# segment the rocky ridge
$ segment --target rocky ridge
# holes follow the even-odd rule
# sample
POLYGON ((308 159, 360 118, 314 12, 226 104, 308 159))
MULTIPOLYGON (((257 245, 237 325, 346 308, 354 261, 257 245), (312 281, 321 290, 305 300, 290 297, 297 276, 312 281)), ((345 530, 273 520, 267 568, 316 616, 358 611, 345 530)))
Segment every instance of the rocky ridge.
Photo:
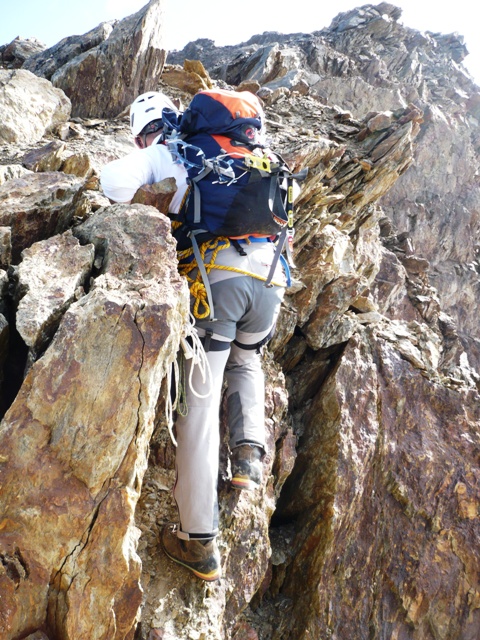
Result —
MULTIPOLYGON (((0 356, 3 366, 0 472, 2 515, 0 522, 0 631, 8 640, 206 638, 240 640, 327 637, 474 640, 480 627, 478 568, 478 460, 479 426, 478 318, 470 303, 478 291, 477 95, 479 91, 460 64, 466 50, 458 35, 420 34, 399 24, 400 10, 384 2, 339 15, 329 28, 315 34, 264 34, 243 45, 216 50, 202 40, 169 57, 162 69, 139 63, 136 86, 160 87, 185 105, 196 90, 209 86, 239 86, 257 91, 265 102, 270 139, 294 168, 310 168, 296 209, 296 279, 287 294, 275 337, 265 355, 269 447, 262 490, 253 496, 230 491, 227 437, 224 430, 219 483, 222 533, 219 539, 226 578, 214 586, 200 583, 165 558, 158 548, 158 526, 176 516, 171 491, 174 480, 174 448, 169 437, 166 376, 186 327, 188 291, 176 271, 175 249, 166 216, 172 184, 165 184, 155 207, 144 204, 110 206, 98 188, 100 166, 132 149, 124 110, 130 99, 119 86, 117 112, 81 100, 85 53, 103 46, 98 65, 119 57, 118 39, 109 37, 80 51, 69 38, 52 51, 27 54, 18 42, 0 48, 5 69, 0 71, 0 102, 11 123, 3 129, 0 172, 0 356), (37 103, 51 104, 50 111, 18 117, 19 81, 37 103), (46 80, 26 70, 53 56, 57 70, 46 80), (78 94, 54 85, 54 76, 67 64, 78 94)), ((159 3, 153 1, 116 31, 142 49, 154 27, 159 3), (141 22, 147 36, 128 39, 141 22)))
POLYGON ((166 61, 173 65, 183 64, 184 57, 200 60, 213 78, 237 85, 243 82, 258 82, 264 92, 285 88, 315 96, 325 104, 336 105, 362 117, 372 110, 396 110, 412 102, 424 112, 424 125, 418 140, 414 166, 392 188, 382 200, 382 205, 392 224, 408 236, 411 247, 430 263, 430 276, 435 285, 444 310, 454 317, 463 340, 475 365, 479 365, 479 331, 475 302, 479 296, 479 235, 478 218, 474 212, 478 209, 478 125, 480 98, 479 89, 461 63, 469 53, 460 34, 421 33, 400 24, 401 10, 387 2, 375 6, 369 5, 339 15, 328 28, 309 34, 291 34, 265 33, 237 46, 215 47, 212 41, 199 40, 187 45, 183 51, 170 53, 166 61), (433 146, 437 151, 434 157, 431 152, 433 146))

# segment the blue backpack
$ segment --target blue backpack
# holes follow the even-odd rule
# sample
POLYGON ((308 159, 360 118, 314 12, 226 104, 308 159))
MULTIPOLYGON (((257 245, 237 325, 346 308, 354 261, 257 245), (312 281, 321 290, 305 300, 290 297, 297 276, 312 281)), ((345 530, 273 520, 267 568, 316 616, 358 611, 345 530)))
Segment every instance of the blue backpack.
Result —
MULTIPOLYGON (((179 116, 164 113, 164 129, 167 133, 165 141, 174 158, 187 168, 189 187, 179 214, 172 217, 182 224, 174 233, 179 251, 193 246, 198 263, 199 259, 198 244, 218 236, 236 240, 248 237, 261 237, 277 239, 276 259, 265 285, 269 285, 287 238, 293 238, 293 181, 305 179, 306 170, 297 174, 292 173, 280 155, 272 153, 263 142, 263 111, 259 99, 252 93, 245 91, 239 92, 217 89, 202 91, 196 94, 185 111, 179 116)), ((287 254, 291 243, 287 242, 287 254)))

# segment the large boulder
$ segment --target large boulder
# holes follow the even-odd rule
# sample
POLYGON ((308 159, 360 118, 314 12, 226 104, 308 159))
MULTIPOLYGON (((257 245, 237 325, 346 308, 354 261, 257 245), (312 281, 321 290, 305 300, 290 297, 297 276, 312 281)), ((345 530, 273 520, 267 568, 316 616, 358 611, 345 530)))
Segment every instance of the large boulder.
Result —
POLYGON ((2 115, 0 123, 0 143, 15 143, 24 142, 33 143, 41 139, 45 134, 54 130, 69 119, 71 112, 71 105, 70 101, 61 89, 55 87, 47 80, 38 77, 28 71, 21 69, 11 71, 0 69, 0 107, 2 115))
POLYGON ((17 37, 10 43, 0 48, 0 58, 2 63, 8 68, 18 68, 22 67, 26 60, 32 56, 42 52, 46 46, 35 38, 24 39, 17 37))

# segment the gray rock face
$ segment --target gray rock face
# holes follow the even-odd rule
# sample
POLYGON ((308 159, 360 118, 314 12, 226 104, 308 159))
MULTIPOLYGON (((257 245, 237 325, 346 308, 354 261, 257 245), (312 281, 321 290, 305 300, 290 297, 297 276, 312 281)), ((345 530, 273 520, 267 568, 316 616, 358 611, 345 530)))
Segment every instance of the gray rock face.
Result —
POLYGON ((7 45, 0 47, 0 59, 3 65, 7 68, 21 68, 27 59, 40 53, 45 49, 45 45, 36 39, 35 38, 23 39, 17 37, 12 42, 7 45))
POLYGON ((63 39, 54 46, 30 56, 23 64, 23 68, 37 75, 50 80, 53 74, 66 63, 87 51, 96 47, 105 41, 111 34, 116 22, 106 22, 99 25, 85 34, 80 36, 71 36, 63 39))
MULTIPOLYGON (((163 37, 163 0, 151 0, 138 12, 120 21, 105 22, 83 35, 67 37, 48 49, 35 41, 16 40, 1 48, 2 62, 8 68, 20 68, 52 82, 54 86, 63 90, 72 102, 72 115, 76 117, 116 117, 142 92, 156 89, 165 63, 166 53, 163 37)), ((18 137, 3 135, 5 141, 19 141, 18 137)), ((2 139, 2 130, 0 124, 0 142, 2 139)), ((44 128, 37 139, 46 132, 44 128)))
POLYGON ((26 66, 36 73, 50 78, 54 86, 61 88, 72 102, 72 115, 83 117, 115 117, 141 93, 156 88, 164 65, 166 55, 162 33, 162 0, 151 0, 145 7, 135 14, 115 24, 105 23, 79 39, 67 39, 41 55, 26 61, 26 66))

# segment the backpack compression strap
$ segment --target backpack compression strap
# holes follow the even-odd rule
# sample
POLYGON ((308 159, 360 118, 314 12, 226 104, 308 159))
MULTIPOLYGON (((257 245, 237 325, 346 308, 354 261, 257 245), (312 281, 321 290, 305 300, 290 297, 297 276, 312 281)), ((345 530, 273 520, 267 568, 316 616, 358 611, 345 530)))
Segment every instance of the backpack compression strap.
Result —
POLYGON ((276 268, 281 257, 281 255, 287 236, 287 227, 283 228, 278 238, 272 263, 266 280, 264 286, 269 288, 273 286, 272 280, 275 273, 276 268))
POLYGON ((201 219, 201 197, 200 190, 197 183, 212 171, 213 168, 205 166, 202 170, 198 175, 191 179, 191 183, 193 188, 194 204, 194 223, 196 224, 200 223, 201 219))
POLYGON ((275 270, 279 261, 286 242, 287 240, 286 248, 288 263, 290 267, 295 267, 293 260, 292 247, 294 231, 293 204, 293 186, 294 180, 304 180, 307 175, 308 169, 304 169, 296 174, 287 174, 287 201, 285 209, 287 217, 287 224, 282 230, 278 238, 273 261, 267 278, 265 282, 265 287, 271 287, 275 270))
MULTIPOLYGON (((285 211, 287 218, 287 224, 281 231, 277 240, 277 244, 269 273, 264 286, 269 288, 273 286, 272 281, 274 274, 282 253, 288 235, 293 233, 293 179, 290 174, 287 178, 287 204, 285 211)), ((293 260, 289 250, 289 262, 293 266, 293 260)))

